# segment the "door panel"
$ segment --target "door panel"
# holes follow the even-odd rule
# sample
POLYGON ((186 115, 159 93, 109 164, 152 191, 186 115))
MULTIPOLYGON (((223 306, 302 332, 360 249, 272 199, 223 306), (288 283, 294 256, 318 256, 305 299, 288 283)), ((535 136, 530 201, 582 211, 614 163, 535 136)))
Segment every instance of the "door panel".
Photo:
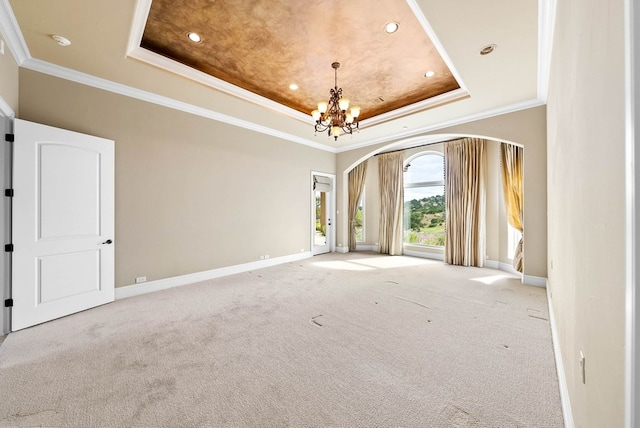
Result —
POLYGON ((88 236, 96 236, 100 234, 99 192, 94 191, 98 188, 100 177, 100 153, 95 151, 61 144, 42 143, 39 147, 39 162, 40 182, 37 188, 37 198, 40 205, 37 214, 39 218, 39 231, 38 235, 40 239, 88 236), (67 165, 63 170, 60 165, 67 165))
POLYGON ((313 175, 313 186, 312 190, 313 210, 313 225, 312 252, 314 255, 326 253, 331 251, 331 241, 333 233, 332 226, 332 181, 331 177, 322 175, 313 175))
POLYGON ((14 152, 13 245, 12 293, 14 301, 12 312, 12 331, 23 328, 113 301, 114 295, 114 145, 112 141, 16 119, 14 126, 15 141, 14 152))
POLYGON ((53 255, 38 258, 38 270, 36 274, 36 279, 38 283, 38 297, 36 301, 40 304, 47 303, 62 299, 74 297, 88 292, 99 291, 99 281, 95 281, 99 274, 100 262, 99 250, 92 250, 67 254, 53 255), (64 287, 57 286, 58 283, 64 283, 64 287))

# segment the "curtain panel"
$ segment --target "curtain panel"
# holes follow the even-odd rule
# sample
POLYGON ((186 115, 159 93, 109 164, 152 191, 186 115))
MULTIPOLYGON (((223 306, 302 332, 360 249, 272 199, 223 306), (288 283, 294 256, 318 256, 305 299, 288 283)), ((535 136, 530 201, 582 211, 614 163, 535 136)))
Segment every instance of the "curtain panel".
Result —
POLYGON ((474 138, 465 139, 449 142, 444 145, 445 165, 445 187, 446 227, 445 262, 454 265, 472 266, 483 267, 485 259, 485 240, 486 186, 486 159, 485 140, 474 138))
MULTIPOLYGON (((514 228, 523 234, 523 148, 510 144, 502 143, 500 153, 503 195, 509 224, 514 228)), ((513 267, 519 272, 523 272, 523 236, 518 243, 513 258, 513 267)))
POLYGON ((382 154, 378 156, 380 203, 379 240, 379 252, 384 254, 397 255, 402 255, 403 231, 403 152, 396 152, 382 154))
POLYGON ((352 251, 356 249, 356 238, 355 221, 358 209, 358 203, 362 195, 365 181, 368 162, 366 160, 353 168, 348 174, 348 202, 349 236, 349 250, 352 251))

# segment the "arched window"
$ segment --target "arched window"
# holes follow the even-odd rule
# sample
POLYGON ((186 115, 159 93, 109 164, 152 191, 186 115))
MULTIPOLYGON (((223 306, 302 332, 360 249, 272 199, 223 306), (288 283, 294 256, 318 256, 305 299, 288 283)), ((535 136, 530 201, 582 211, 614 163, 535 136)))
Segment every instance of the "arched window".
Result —
POLYGON ((408 159, 405 166, 404 179, 404 243, 415 244, 429 246, 444 246, 446 237, 445 224, 444 164, 444 156, 437 152, 425 152, 408 159))

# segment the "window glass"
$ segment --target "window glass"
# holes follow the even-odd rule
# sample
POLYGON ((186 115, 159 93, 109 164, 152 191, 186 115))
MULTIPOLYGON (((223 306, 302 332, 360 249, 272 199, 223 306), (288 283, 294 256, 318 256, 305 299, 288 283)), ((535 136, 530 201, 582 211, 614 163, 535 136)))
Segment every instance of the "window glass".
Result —
POLYGON ((437 153, 428 153, 412 159, 407 166, 404 175, 404 242, 414 244, 430 246, 444 246, 446 237, 445 224, 444 166, 444 157, 437 153))

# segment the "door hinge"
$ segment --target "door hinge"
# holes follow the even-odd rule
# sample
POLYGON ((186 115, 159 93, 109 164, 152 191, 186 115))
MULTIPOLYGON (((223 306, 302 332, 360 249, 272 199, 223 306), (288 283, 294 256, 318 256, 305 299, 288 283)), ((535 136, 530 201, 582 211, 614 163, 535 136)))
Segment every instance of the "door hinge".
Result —
POLYGON ((10 134, 8 133, 6 134, 5 135, 5 141, 8 142, 14 142, 14 134, 10 134))
POLYGON ((5 197, 14 197, 14 189, 5 189, 5 197))
POLYGON ((12 252, 14 251, 14 247, 13 244, 6 244, 5 247, 5 252, 12 252))
POLYGON ((6 299, 4 302, 4 306, 7 307, 13 307, 13 303, 14 305, 13 299, 6 299))

